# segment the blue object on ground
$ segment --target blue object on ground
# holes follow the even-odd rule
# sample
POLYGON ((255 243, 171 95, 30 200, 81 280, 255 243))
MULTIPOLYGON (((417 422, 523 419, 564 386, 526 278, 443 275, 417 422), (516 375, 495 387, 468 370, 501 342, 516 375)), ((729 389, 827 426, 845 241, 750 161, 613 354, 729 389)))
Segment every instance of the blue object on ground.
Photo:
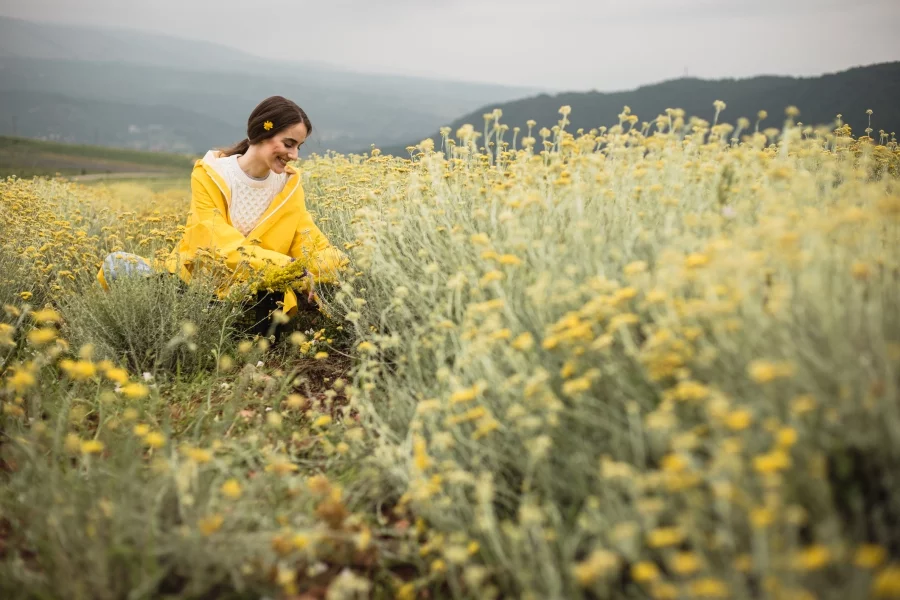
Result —
POLYGON ((104 260, 102 266, 104 278, 109 285, 118 278, 137 275, 146 276, 153 274, 153 270, 148 262, 143 258, 138 255, 119 251, 109 254, 104 260))

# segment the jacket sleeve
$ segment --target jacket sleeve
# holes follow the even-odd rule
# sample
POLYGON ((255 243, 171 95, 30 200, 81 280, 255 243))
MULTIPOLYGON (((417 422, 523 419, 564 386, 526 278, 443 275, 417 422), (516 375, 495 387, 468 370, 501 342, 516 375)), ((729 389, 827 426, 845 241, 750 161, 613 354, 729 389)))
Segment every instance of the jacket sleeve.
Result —
POLYGON ((182 262, 191 262, 199 250, 205 250, 222 258, 229 269, 233 271, 243 262, 255 270, 260 270, 271 264, 281 267, 289 263, 291 258, 284 254, 247 243, 245 236, 228 223, 221 209, 217 206, 207 189, 197 177, 193 176, 191 182, 191 214, 180 249, 182 262))
POLYGON ((301 208, 302 215, 293 238, 290 250, 290 257, 307 260, 307 267, 317 283, 332 283, 336 281, 337 274, 349 261, 345 254, 333 246, 315 224, 304 204, 301 208))

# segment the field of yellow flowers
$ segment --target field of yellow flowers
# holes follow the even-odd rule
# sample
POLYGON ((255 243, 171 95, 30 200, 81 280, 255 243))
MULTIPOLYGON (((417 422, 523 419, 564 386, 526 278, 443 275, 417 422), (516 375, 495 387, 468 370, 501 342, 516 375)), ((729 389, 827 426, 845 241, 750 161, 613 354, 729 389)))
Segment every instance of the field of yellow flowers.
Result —
POLYGON ((165 275, 123 280, 104 293, 93 279, 101 259, 116 249, 151 257, 169 252, 187 215, 188 192, 125 184, 91 187, 50 179, 0 181, 0 482, 0 592, 5 597, 128 598, 730 598, 900 598, 900 152, 894 139, 856 136, 845 126, 805 127, 792 107, 774 128, 768 115, 724 124, 719 101, 709 121, 673 109, 646 123, 625 109, 613 126, 569 133, 566 106, 553 128, 508 128, 499 110, 485 115, 484 126, 445 130, 441 149, 426 139, 405 160, 379 154, 314 156, 302 163, 308 204, 322 230, 352 258, 338 285, 319 290, 323 309, 273 317, 292 331, 279 340, 244 334, 249 303, 216 297, 214 280, 185 287, 165 275))

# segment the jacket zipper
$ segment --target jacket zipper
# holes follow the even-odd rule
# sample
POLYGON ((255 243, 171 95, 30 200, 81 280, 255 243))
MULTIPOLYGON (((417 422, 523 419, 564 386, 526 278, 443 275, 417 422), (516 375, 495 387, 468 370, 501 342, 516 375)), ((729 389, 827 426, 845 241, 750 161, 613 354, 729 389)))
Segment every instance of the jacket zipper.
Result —
POLYGON ((301 184, 299 180, 299 174, 298 176, 298 182, 285 199, 270 213, 264 218, 256 224, 254 228, 247 237, 249 238, 256 229, 260 227, 260 226, 280 209, 292 196, 296 191, 301 184))

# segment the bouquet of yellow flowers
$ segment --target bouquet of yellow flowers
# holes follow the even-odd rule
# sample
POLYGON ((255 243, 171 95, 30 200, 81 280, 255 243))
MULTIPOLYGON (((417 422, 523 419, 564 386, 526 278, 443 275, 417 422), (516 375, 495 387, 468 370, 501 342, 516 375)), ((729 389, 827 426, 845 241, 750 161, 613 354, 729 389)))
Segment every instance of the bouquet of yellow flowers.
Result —
POLYGON ((283 292, 291 289, 302 292, 307 292, 312 289, 313 281, 313 276, 308 270, 306 261, 297 259, 284 267, 271 267, 263 271, 260 277, 252 278, 250 282, 250 293, 255 294, 260 291, 279 291, 283 292))

